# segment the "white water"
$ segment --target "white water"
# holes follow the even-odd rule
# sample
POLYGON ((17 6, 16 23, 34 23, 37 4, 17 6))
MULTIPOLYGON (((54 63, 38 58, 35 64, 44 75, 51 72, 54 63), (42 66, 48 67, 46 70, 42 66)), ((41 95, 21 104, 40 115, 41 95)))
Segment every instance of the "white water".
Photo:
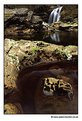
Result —
POLYGON ((60 40, 59 33, 57 32, 53 33, 55 34, 50 35, 51 39, 55 41, 56 42, 60 42, 60 40))
MULTIPOLYGON (((61 6, 58 7, 52 11, 49 17, 48 23, 51 24, 55 22, 61 21, 60 20, 60 13, 62 9, 63 6, 59 7, 61 6)), ((60 42, 60 40, 59 33, 57 32, 53 33, 55 34, 50 35, 51 39, 55 41, 56 42, 60 42)))
POLYGON ((60 13, 62 9, 62 5, 61 7, 59 6, 58 8, 54 9, 51 13, 49 17, 48 23, 50 24, 56 22, 58 22, 60 19, 60 13))

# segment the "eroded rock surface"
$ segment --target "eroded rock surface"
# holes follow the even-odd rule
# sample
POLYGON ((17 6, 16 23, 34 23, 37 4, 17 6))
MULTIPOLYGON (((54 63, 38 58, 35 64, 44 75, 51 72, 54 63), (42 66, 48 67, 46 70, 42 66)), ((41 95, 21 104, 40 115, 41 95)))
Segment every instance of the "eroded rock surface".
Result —
POLYGON ((69 83, 65 82, 64 81, 60 79, 57 79, 51 77, 45 78, 44 77, 44 82, 45 80, 44 85, 43 91, 45 95, 52 95, 57 96, 55 95, 63 96, 61 95, 66 96, 69 98, 70 101, 73 97, 73 91, 72 87, 69 83))
POLYGON ((6 103, 4 107, 4 113, 7 114, 18 114, 22 113, 22 109, 20 105, 21 104, 16 103, 18 104, 8 103, 6 103))
MULTIPOLYGON (((61 81, 61 79, 67 83, 71 84, 73 91, 74 95, 73 93, 73 97, 72 100, 68 100, 70 99, 65 96, 67 95, 60 95, 58 96, 55 92, 55 94, 51 96, 50 93, 50 92, 49 92, 46 93, 50 95, 45 95, 43 92, 43 86, 41 85, 46 84, 41 81, 38 83, 35 99, 37 101, 35 102, 36 108, 36 112, 39 114, 77 114, 78 110, 78 106, 77 105, 78 103, 77 94, 78 96, 77 91, 78 93, 77 89, 78 90, 77 86, 77 82, 74 82, 74 80, 69 78, 70 77, 65 76, 61 76, 60 79, 61 81)), ((59 79, 57 78, 53 79, 57 81, 59 79)), ((51 94, 52 92, 51 90, 51 94)), ((49 87, 49 84, 48 85, 49 87)), ((51 84, 50 85, 51 87, 51 84)))
POLYGON ((17 73, 20 69, 21 68, 27 67, 35 63, 40 62, 48 61, 61 60, 77 60, 77 56, 78 54, 77 50, 77 46, 70 46, 72 45, 67 46, 57 45, 47 43, 39 41, 38 42, 36 41, 23 40, 17 41, 10 39, 5 39, 5 68, 6 66, 5 70, 7 73, 7 75, 4 75, 9 77, 9 76, 12 72, 15 73, 11 76, 13 77, 14 74, 16 76, 11 80, 13 80, 13 83, 15 79, 14 78, 16 77, 17 73), (10 68, 8 73, 8 69, 6 68, 10 68))
MULTIPOLYGON (((40 67, 36 64, 38 63, 42 63, 50 61, 52 62, 52 65, 53 65, 53 61, 64 60, 77 61, 77 46, 64 46, 66 47, 59 45, 61 46, 57 45, 51 44, 39 41, 32 41, 34 42, 27 40, 23 40, 17 41, 10 39, 5 39, 5 88, 6 96, 10 94, 11 95, 12 93, 12 89, 14 89, 18 90, 17 83, 16 85, 17 78, 19 74, 20 71, 27 67, 32 66, 35 64, 38 66, 33 67, 36 69, 39 69, 44 68, 45 71, 46 67, 45 63, 43 68, 41 64, 40 67)), ((20 102, 20 100, 18 100, 17 96, 13 95, 15 96, 10 96, 9 98, 6 98, 6 102, 8 100, 10 100, 11 103, 13 99, 16 103, 16 101, 20 102), (11 99, 10 97, 14 97, 11 99), (14 99, 15 97, 15 100, 14 99)), ((26 72, 22 73, 21 74, 21 78, 25 76, 26 72)), ((35 74, 36 75, 37 73, 39 77, 39 73, 37 72, 32 72, 34 73, 34 78, 36 78, 35 74)), ((30 79, 29 74, 27 74, 28 76, 29 77, 23 80, 25 80, 30 79)), ((50 69, 55 68, 54 66, 52 66, 51 65, 50 69)), ((34 84, 37 85, 37 82, 34 82, 34 84)), ((19 83, 21 83, 21 86, 24 81, 19 83)), ((26 81, 25 83, 24 85, 26 85, 26 81)), ((28 73, 30 71, 29 69, 28 73)), ((59 72, 62 73, 62 71, 59 72)), ((33 76, 33 75, 31 76, 32 78, 33 76)), ((57 74, 57 69, 56 72, 57 74)), ((28 92, 27 95, 28 97, 28 92)), ((33 71, 33 69, 31 70, 33 71)), ((42 71, 41 73, 43 73, 42 71)), ((32 80, 34 81, 34 79, 32 80)), ((13 91, 14 93, 14 90, 13 91)))

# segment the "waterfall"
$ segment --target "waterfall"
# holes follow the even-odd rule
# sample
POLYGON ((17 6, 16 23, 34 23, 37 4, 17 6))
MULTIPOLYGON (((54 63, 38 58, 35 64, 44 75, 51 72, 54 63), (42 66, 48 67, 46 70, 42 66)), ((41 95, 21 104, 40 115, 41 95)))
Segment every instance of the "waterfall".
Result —
POLYGON ((50 24, 56 22, 58 22, 60 19, 60 13, 62 9, 63 6, 60 7, 60 5, 58 8, 54 9, 51 13, 49 17, 48 23, 50 24))
MULTIPOLYGON (((62 9, 63 6, 59 7, 61 6, 58 7, 52 11, 49 17, 48 23, 51 24, 55 22, 58 22, 60 19, 60 13, 62 9)), ((50 35, 51 39, 55 41, 56 42, 60 42, 60 40, 59 33, 57 32, 53 33, 55 34, 50 35)))

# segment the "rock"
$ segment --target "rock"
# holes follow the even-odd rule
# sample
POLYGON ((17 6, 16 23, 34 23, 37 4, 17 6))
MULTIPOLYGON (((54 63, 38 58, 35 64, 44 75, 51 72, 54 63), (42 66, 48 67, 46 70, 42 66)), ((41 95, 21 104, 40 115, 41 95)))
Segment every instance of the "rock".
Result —
MULTIPOLYGON (((63 80, 63 82, 69 83, 72 87, 74 93, 73 98, 74 99, 70 98, 73 100, 69 100, 69 98, 62 95, 63 96, 59 96, 55 93, 54 95, 45 95, 43 92, 43 83, 41 81, 39 82, 36 90, 35 101, 36 112, 39 114, 77 114, 78 112, 78 105, 77 92, 78 88, 77 90, 77 85, 74 80, 72 80, 66 76, 58 75, 61 77, 59 78, 60 77, 52 79, 55 80, 56 83, 57 79, 62 80, 63 80)), ((48 85, 47 83, 46 85, 50 86, 49 82, 48 85)), ((50 81, 51 84, 53 82, 51 81, 50 81)), ((48 92, 47 92, 48 94, 50 93, 48 92)), ((61 80, 60 82, 62 82, 61 80)), ((52 94, 52 91, 51 92, 52 94)), ((70 96, 71 98, 71 95, 70 96)))
POLYGON ((28 14, 28 8, 16 8, 15 11, 16 11, 15 15, 18 16, 27 16, 28 14))
POLYGON ((23 112, 21 107, 20 104, 16 103, 18 104, 14 103, 16 104, 11 103, 7 103, 6 105, 5 103, 4 109, 4 113, 7 114, 21 114, 23 112))
POLYGON ((42 43, 44 42, 39 42, 38 41, 37 46, 41 47, 45 47, 49 45, 47 44, 42 43))
POLYGON ((4 64, 5 68, 5 86, 8 87, 12 87, 16 88, 16 81, 18 70, 18 61, 16 61, 16 57, 15 59, 13 55, 10 57, 9 58, 7 54, 5 57, 5 66, 4 64))
MULTIPOLYGON (((60 71, 60 75, 61 74, 63 70, 57 70, 59 67, 62 68, 63 68, 63 64, 65 64, 64 68, 66 72, 66 70, 70 70, 70 67, 72 70, 72 65, 74 69, 76 68, 77 70, 77 66, 75 65, 77 61, 73 60, 74 55, 76 59, 77 54, 77 46, 64 46, 52 44, 41 41, 19 40, 7 39, 6 37, 5 42, 5 46, 4 44, 5 50, 5 54, 4 52, 5 60, 4 66, 5 68, 5 82, 4 80, 5 86, 5 95, 6 95, 5 99, 6 103, 14 102, 15 103, 19 101, 22 95, 22 93, 18 98, 18 92, 13 91, 16 90, 18 90, 17 80, 19 80, 18 83, 20 83, 20 86, 24 86, 27 87, 28 85, 28 89, 30 89, 31 86, 31 91, 33 91, 33 87, 34 85, 34 90, 37 85, 38 80, 40 79, 39 76, 41 77, 41 73, 45 75, 44 73, 47 72, 49 75, 49 73, 53 75, 54 74, 58 75, 60 71), (26 85, 27 80, 31 79, 30 83, 30 87, 29 86, 27 83, 26 85), (28 68, 27 71, 23 72, 22 73, 22 69, 25 69, 28 68), (23 77, 25 78, 24 81, 20 82, 20 80, 23 80, 22 76, 23 77), (52 74, 52 71, 50 70, 51 68, 54 72, 52 74), (34 83, 32 86, 31 81, 34 83), (61 61, 59 64, 59 60, 61 61), (55 67, 56 69, 55 71, 54 69, 55 67), (64 54, 65 56, 65 57, 63 56, 64 54), (21 72, 21 74, 18 73, 21 72), (27 77, 24 76, 27 75, 27 77), (19 76, 20 78, 20 79, 18 78, 19 76), (71 56, 71 59, 69 59, 70 58, 71 56), (37 75, 36 77, 34 76, 37 75), (68 62, 68 58, 69 60, 68 62), (45 69, 47 70, 44 70, 45 69), (33 73, 30 73, 31 72, 33 73), (27 74, 28 73, 30 74, 27 74)), ((25 101, 30 100, 29 99, 29 96, 32 100, 34 98, 31 94, 30 92, 29 94, 27 88, 22 88, 23 90, 25 89, 25 95, 28 94, 27 99, 25 97, 25 101), (27 90, 27 94, 26 92, 27 90)), ((71 100, 71 93, 68 94, 68 95, 71 100)), ((71 70, 70 73, 72 74, 71 70)), ((63 89, 65 90, 64 86, 63 89)), ((60 81, 61 83, 63 82, 61 81, 60 81)), ((34 92, 31 93, 34 94, 34 92)), ((21 99, 22 101, 24 100, 22 99, 21 99)), ((70 85, 70 82, 69 83, 70 85)), ((24 99, 24 96, 23 97, 24 99)))
POLYGON ((73 91, 72 87, 69 83, 62 81, 64 80, 57 79, 50 77, 46 78, 44 78, 44 85, 43 92, 45 95, 49 95, 60 96, 67 96, 69 100, 72 100, 73 98, 73 91))
POLYGON ((67 21, 72 22, 73 22, 74 18, 77 18, 78 16, 78 6, 76 5, 71 5, 73 6, 67 5, 65 6, 63 6, 63 8, 61 12, 61 20, 64 22, 69 22, 67 21), (71 14, 70 15, 70 13, 71 13, 71 14))
MULTIPOLYGON (((39 42, 35 41, 23 40, 17 41, 10 39, 5 39, 5 54, 8 54, 6 55, 5 56, 5 62, 7 63, 5 67, 8 68, 12 69, 13 71, 14 72, 13 68, 14 70, 15 68, 16 74, 13 75, 18 75, 17 74, 17 72, 19 69, 21 65, 21 68, 28 67, 28 65, 30 65, 38 62, 47 61, 53 61, 57 59, 64 60, 71 60, 76 59, 77 61, 77 57, 78 53, 77 50, 77 46, 65 46, 65 47, 60 45, 50 44, 48 44, 44 42, 38 41, 39 42), (12 68, 7 66, 10 66, 8 65, 12 66, 12 68)), ((8 76, 8 73, 6 70, 7 74, 8 76)), ((10 78, 12 79, 13 76, 10 78)))
POLYGON ((26 23, 28 22, 32 22, 31 21, 33 15, 33 11, 29 11, 28 14, 28 16, 26 18, 26 23))
POLYGON ((26 38, 31 39, 35 37, 34 32, 35 34, 35 30, 33 29, 27 29, 29 28, 22 30, 22 37, 28 39, 26 38))
POLYGON ((58 58, 70 60, 76 59, 77 61, 77 54, 78 56, 77 50, 77 46, 72 46, 70 45, 65 47, 59 48, 55 48, 54 52, 52 53, 55 54, 57 57, 58 58))
POLYGON ((43 28, 46 33, 47 31, 47 35, 49 32, 51 34, 52 33, 60 30, 65 31, 77 31, 78 29, 78 23, 76 22, 72 23, 70 22, 66 23, 59 21, 61 22, 57 22, 50 24, 52 25, 43 24, 43 28))
MULTIPOLYGON (((42 32, 44 36, 44 34, 49 34, 50 32, 54 32, 56 30, 73 31, 77 31, 78 27, 77 20, 78 22, 77 17, 77 6, 73 6, 76 12, 75 14, 73 10, 72 19, 72 21, 68 20, 69 21, 65 21, 64 18, 68 16, 70 14, 68 14, 70 10, 67 9, 71 8, 72 10, 72 7, 70 6, 66 6, 64 7, 63 5, 63 11, 61 13, 62 15, 61 24, 57 23, 55 23, 50 26, 43 26, 42 22, 46 23, 48 21, 49 15, 51 11, 52 10, 54 10, 52 9, 58 6, 49 6, 43 5, 45 6, 34 6, 34 9, 32 6, 22 7, 24 6, 19 6, 19 9, 18 6, 16 6, 12 7, 14 6, 10 7, 14 9, 9 9, 10 6, 5 8, 5 36, 8 37, 12 36, 14 39, 14 35, 15 37, 19 37, 21 36, 26 38, 28 39, 37 37, 36 36, 36 35, 41 34, 42 36, 42 32), (31 29, 35 30, 34 34, 31 29), (28 31, 30 30, 30 35, 28 31), (67 16, 64 15, 66 14, 67 16)), ((71 19, 71 14, 70 17, 71 19)))
MULTIPOLYGON (((67 31, 73 31, 77 30, 78 24, 78 20, 77 5, 71 6, 71 5, 63 7, 63 9, 61 13, 61 22, 57 23, 53 23, 50 27, 47 22, 48 22, 48 20, 50 13, 53 9, 57 7, 55 4, 55 6, 49 5, 33 5, 35 6, 29 5, 5 5, 5 33, 5 42, 4 49, 5 47, 4 56, 5 58, 4 63, 4 67, 5 75, 4 79, 5 91, 5 114, 17 114, 21 113, 21 103, 28 109, 28 108, 27 107, 34 106, 36 111, 37 112, 32 112, 30 113, 50 113, 54 114, 59 113, 77 113, 77 92, 78 92, 76 88, 77 84, 74 85, 78 79, 77 78, 77 69, 78 51, 77 46, 70 46, 72 45, 67 46, 57 45, 44 42, 39 40, 36 38, 46 36, 44 35, 50 31, 52 32, 59 29, 67 31), (63 74, 69 77, 69 81, 64 77, 57 78, 62 74, 63 74), (43 74, 44 77, 45 85, 41 82, 39 82, 43 74), (49 77, 49 73, 51 75, 56 75, 53 78, 49 77), (47 85, 47 79, 49 79, 50 83, 49 81, 47 85), (46 90, 46 86, 47 87, 50 91, 46 90), (30 105, 26 107, 26 106, 25 103, 30 105), (72 10, 72 14, 70 14, 70 10, 72 10), (37 40, 38 41, 34 41, 34 39, 37 39, 37 40), (6 39, 8 38, 14 38, 12 39, 6 39), (48 74, 47 78, 45 76, 48 74), (48 32, 45 32, 45 30, 48 31, 48 32), (74 96, 73 93, 73 89, 74 91, 74 96), (28 84, 28 80, 30 80, 29 82, 28 84), (57 88, 56 90, 56 86, 57 84, 57 88), (50 80, 55 80, 53 81, 50 80), (44 90, 44 95, 43 93, 44 90)), ((26 112, 31 112, 29 111, 29 110, 26 112)))
POLYGON ((5 9, 4 14, 5 15, 4 20, 5 22, 9 20, 7 19, 11 19, 13 17, 16 12, 17 11, 15 11, 12 9, 5 9))
MULTIPOLYGON (((16 28, 17 26, 20 31, 20 27, 22 29, 24 27, 26 28, 26 26, 30 26, 30 23, 27 22, 31 22, 32 16, 33 15, 33 11, 29 11, 28 8, 15 8, 15 9, 9 9, 10 11, 13 11, 13 16, 8 19, 7 21, 5 21, 5 29, 8 29, 9 27, 12 27, 13 30, 14 30, 14 27, 16 28), (8 27, 8 28, 7 27, 8 27)), ((7 14, 11 14, 8 12, 8 10, 6 10, 7 11, 5 14, 5 18, 8 18, 6 17, 7 16, 7 14), (8 13, 7 12, 8 12, 8 13)), ((16 33, 16 32, 15 32, 16 33)), ((12 35, 13 35, 13 34, 12 35)))
POLYGON ((65 30, 72 31, 70 30, 74 31, 72 30, 78 29, 78 24, 76 23, 61 23, 59 27, 60 30, 64 30, 65 32, 65 30))
POLYGON ((32 19, 32 23, 35 24, 43 21, 42 20, 40 17, 41 16, 36 16, 34 15, 32 19))

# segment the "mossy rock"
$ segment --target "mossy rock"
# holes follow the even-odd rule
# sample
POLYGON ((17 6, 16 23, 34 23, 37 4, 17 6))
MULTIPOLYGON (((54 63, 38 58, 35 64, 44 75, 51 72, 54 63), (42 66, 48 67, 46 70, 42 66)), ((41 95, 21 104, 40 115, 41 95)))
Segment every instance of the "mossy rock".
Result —
POLYGON ((32 53, 34 53, 38 51, 39 50, 41 50, 37 47, 33 47, 32 49, 32 53))
POLYGON ((20 105, 20 104, 7 103, 6 105, 5 103, 4 109, 4 113, 7 114, 21 114, 22 113, 22 109, 20 105))

